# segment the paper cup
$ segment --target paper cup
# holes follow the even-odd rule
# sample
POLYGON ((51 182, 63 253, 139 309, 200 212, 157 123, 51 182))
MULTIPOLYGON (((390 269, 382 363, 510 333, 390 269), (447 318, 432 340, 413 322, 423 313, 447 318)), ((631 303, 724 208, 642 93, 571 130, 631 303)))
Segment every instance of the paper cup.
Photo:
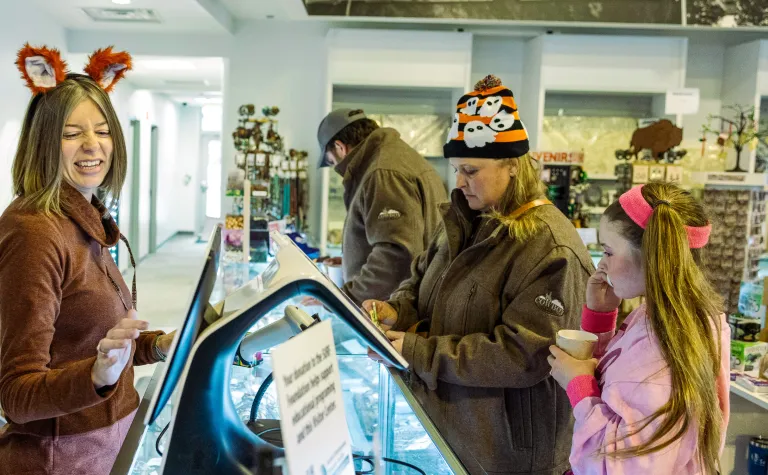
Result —
POLYGON ((557 335, 556 343, 558 347, 573 357, 580 360, 586 360, 592 358, 593 352, 598 340, 598 336, 592 333, 578 330, 560 330, 557 335))
POLYGON ((331 281, 337 286, 341 288, 344 284, 343 269, 341 265, 330 265, 326 263, 327 274, 331 281))

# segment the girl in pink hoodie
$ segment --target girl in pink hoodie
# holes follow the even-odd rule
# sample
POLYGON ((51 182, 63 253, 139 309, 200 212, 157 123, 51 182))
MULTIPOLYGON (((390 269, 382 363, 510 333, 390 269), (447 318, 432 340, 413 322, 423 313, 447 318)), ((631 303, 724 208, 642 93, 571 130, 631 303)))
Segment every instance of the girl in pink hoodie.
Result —
POLYGON ((582 328, 599 336, 593 360, 579 361, 553 345, 549 359, 553 377, 567 391, 576 419, 570 459, 574 475, 601 474, 716 474, 729 416, 729 375, 730 331, 722 315, 722 301, 705 276, 701 267, 700 252, 707 242, 711 228, 703 208, 687 192, 672 184, 653 183, 633 188, 607 209, 600 222, 600 239, 605 251, 596 273, 590 278, 582 320, 582 328), (646 303, 631 313, 617 331, 616 327, 617 309, 622 298, 633 298, 644 296, 646 303))

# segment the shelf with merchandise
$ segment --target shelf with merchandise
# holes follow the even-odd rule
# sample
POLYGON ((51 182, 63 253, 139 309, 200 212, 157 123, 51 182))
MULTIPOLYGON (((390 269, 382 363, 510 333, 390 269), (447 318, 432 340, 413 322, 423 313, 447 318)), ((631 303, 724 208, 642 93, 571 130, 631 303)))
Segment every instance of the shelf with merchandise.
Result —
POLYGON ((233 196, 233 214, 245 215, 241 245, 242 259, 247 262, 265 262, 269 255, 269 223, 285 219, 290 230, 301 233, 306 231, 308 204, 307 152, 291 149, 286 152, 285 141, 279 133, 277 116, 280 111, 278 107, 264 107, 261 111, 262 115, 257 117, 255 105, 244 105, 239 108, 238 125, 232 135, 236 152, 235 159, 236 169, 228 177, 227 196, 233 196))

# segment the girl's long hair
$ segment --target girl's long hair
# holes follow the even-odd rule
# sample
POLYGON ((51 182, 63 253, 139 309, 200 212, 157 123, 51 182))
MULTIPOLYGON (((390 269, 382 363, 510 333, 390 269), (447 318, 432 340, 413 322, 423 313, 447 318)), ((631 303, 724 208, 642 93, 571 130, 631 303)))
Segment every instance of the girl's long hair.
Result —
POLYGON ((672 385, 670 399, 665 405, 630 431, 624 438, 637 434, 655 420, 660 419, 661 424, 649 440, 641 445, 614 452, 610 455, 623 458, 643 455, 660 451, 681 438, 694 425, 697 435, 697 450, 704 473, 715 474, 718 468, 722 417, 716 386, 721 363, 720 323, 723 301, 708 280, 702 268, 702 250, 689 248, 685 226, 703 227, 709 222, 704 209, 689 193, 674 185, 666 183, 651 183, 644 186, 642 192, 645 199, 654 209, 645 231, 632 221, 617 201, 606 210, 605 217, 610 221, 619 224, 623 235, 640 251, 646 287, 647 314, 651 329, 658 340, 664 359, 670 370, 672 385))

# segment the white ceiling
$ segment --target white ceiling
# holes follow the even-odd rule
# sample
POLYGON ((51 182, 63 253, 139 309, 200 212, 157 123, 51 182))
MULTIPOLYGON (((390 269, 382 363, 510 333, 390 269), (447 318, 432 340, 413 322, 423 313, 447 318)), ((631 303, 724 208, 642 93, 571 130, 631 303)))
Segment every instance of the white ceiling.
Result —
MULTIPOLYGON (((133 69, 126 76, 125 81, 137 89, 145 89, 168 95, 173 100, 179 102, 203 102, 220 101, 221 95, 224 67, 223 58, 179 57, 165 57, 133 55, 133 69)), ((70 69, 74 72, 81 71, 87 61, 87 54, 68 54, 67 59, 70 69)))
POLYGON ((308 16, 301 0, 218 0, 237 20, 244 20, 263 19, 271 17, 278 19, 297 19, 308 16))
POLYGON ((234 33, 239 22, 257 19, 273 18, 280 19, 300 19, 308 16, 301 0, 131 0, 129 5, 114 4, 111 0, 30 0, 65 28, 80 30, 106 30, 136 32, 192 32, 208 34, 217 33, 234 33), (85 8, 150 9, 155 11, 161 19, 160 23, 104 22, 96 22, 82 10, 85 8))
POLYGON ((109 0, 33 0, 44 11, 64 27, 70 29, 93 30, 142 31, 166 32, 193 31, 203 33, 221 33, 226 31, 218 21, 196 0, 132 0, 129 5, 118 5, 109 0), (161 23, 102 22, 97 22, 93 20, 84 12, 82 8, 133 8, 152 9, 161 17, 161 23))

